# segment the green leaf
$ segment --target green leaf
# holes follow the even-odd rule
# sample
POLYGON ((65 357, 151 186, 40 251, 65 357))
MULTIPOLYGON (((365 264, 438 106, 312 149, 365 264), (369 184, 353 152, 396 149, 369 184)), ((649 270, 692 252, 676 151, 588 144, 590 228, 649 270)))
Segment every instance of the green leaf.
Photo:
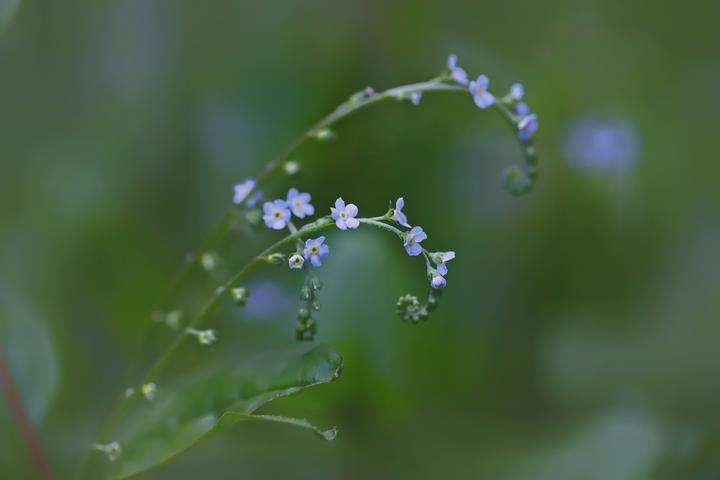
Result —
POLYGON ((134 413, 116 439, 121 444, 122 454, 110 467, 109 477, 119 479, 131 477, 167 462, 176 456, 211 436, 241 421, 264 421, 286 423, 310 430, 323 439, 332 440, 335 436, 335 429, 324 431, 301 419, 254 414, 259 408, 278 398, 298 393, 308 388, 333 381, 340 375, 343 359, 335 352, 325 347, 318 347, 299 357, 283 363, 288 366, 268 365, 267 361, 260 367, 239 367, 207 370, 184 379, 175 386, 158 385, 157 396, 152 402, 144 402, 134 413))

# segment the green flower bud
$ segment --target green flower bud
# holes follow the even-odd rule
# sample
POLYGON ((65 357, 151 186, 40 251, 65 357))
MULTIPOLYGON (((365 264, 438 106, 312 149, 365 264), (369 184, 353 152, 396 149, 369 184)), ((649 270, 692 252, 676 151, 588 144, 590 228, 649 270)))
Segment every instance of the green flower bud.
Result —
POLYGON ((284 164, 283 168, 285 172, 287 175, 292 176, 298 174, 300 170, 300 165, 298 162, 294 161, 289 161, 284 164))
POLYGON ((284 259, 285 259, 285 255, 281 253, 274 253, 265 257, 265 259, 268 263, 273 264, 278 264, 283 263, 284 259))
POLYGON ((312 132, 312 135, 316 140, 321 141, 327 141, 331 140, 335 137, 335 133, 331 129, 327 128, 323 128, 312 132))
POLYGON ((231 290, 231 296, 236 305, 241 306, 245 306, 247 298, 251 295, 248 289, 244 287, 238 287, 231 290))

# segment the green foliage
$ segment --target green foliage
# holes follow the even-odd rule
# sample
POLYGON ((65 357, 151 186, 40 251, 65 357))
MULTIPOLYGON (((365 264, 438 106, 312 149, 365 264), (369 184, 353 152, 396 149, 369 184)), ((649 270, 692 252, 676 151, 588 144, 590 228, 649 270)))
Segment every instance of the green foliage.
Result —
POLYGON ((226 365, 183 377, 176 385, 158 386, 157 398, 149 403, 141 404, 128 419, 117 439, 123 452, 111 466, 106 478, 128 478, 164 463, 204 440, 241 421, 266 421, 290 424, 307 429, 327 440, 335 439, 335 428, 324 431, 310 424, 307 420, 254 413, 260 408, 278 398, 298 393, 308 388, 330 382, 338 378, 342 368, 342 360, 338 353, 326 347, 316 347, 298 358, 291 358, 279 368, 266 365, 258 368, 237 367, 233 370, 226 365))

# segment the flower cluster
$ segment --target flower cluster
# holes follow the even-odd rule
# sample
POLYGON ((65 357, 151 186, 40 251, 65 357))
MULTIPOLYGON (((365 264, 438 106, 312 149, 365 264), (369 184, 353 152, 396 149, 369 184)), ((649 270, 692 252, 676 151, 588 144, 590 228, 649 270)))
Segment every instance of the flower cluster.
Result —
POLYGON ((288 229, 295 242, 295 251, 286 254, 279 252, 268 253, 266 259, 286 259, 290 270, 304 270, 306 274, 301 296, 302 302, 297 314, 296 336, 298 340, 305 341, 312 340, 317 332, 317 326, 312 313, 321 310, 318 298, 321 283, 313 269, 321 266, 330 253, 330 248, 326 242, 326 237, 315 233, 333 226, 342 231, 355 230, 363 223, 395 234, 400 239, 407 254, 413 257, 424 256, 429 288, 428 301, 422 305, 416 298, 414 303, 408 298, 398 303, 398 312, 404 320, 414 322, 427 318, 429 312, 436 306, 440 292, 447 284, 446 277, 448 273, 447 262, 455 258, 455 252, 431 252, 422 247, 428 236, 421 226, 411 226, 404 211, 405 201, 403 197, 398 198, 383 216, 368 218, 358 218, 359 209, 355 204, 346 202, 342 197, 337 198, 333 206, 329 208, 330 214, 315 221, 304 225, 298 229, 293 222, 292 218, 305 219, 316 213, 309 194, 292 187, 284 198, 271 200, 263 204, 263 219, 267 228, 274 230, 288 229))
POLYGON ((511 109, 512 120, 515 124, 519 140, 524 143, 529 143, 539 128, 537 114, 531 113, 527 104, 523 101, 524 93, 524 88, 522 84, 516 83, 512 85, 509 92, 505 97, 498 99, 489 91, 489 78, 484 74, 479 75, 475 80, 469 81, 466 71, 457 65, 458 59, 456 55, 449 55, 447 65, 449 79, 460 85, 467 86, 475 104, 483 110, 499 103, 504 107, 511 109))

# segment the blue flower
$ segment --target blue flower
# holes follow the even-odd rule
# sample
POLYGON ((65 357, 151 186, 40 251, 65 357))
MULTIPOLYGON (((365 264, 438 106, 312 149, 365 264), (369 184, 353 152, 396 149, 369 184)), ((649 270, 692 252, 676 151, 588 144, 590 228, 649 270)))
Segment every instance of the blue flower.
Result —
POLYGON ((519 101, 523 98, 524 94, 524 89, 523 85, 519 83, 516 83, 511 86, 509 94, 510 98, 515 101, 519 101))
POLYGON ((321 236, 315 239, 308 239, 305 243, 304 253, 305 259, 310 260, 313 266, 317 267, 321 265, 321 258, 326 257, 329 253, 329 248, 325 243, 324 245, 325 237, 321 236))
POLYGON ((451 73, 451 78, 456 82, 463 85, 468 85, 468 79, 467 74, 464 69, 457 66, 457 55, 451 54, 448 58, 447 66, 451 73))
POLYGON ((449 272, 447 268, 446 263, 455 258, 455 251, 449 251, 440 253, 439 260, 441 261, 437 265, 437 270, 440 274, 444 276, 449 272))
POLYGON ((291 256, 290 257, 288 261, 289 267, 289 268, 294 269, 300 269, 303 267, 305 259, 301 255, 296 253, 291 256))
POLYGON ((470 92, 473 96, 475 103, 479 108, 484 109, 493 105, 495 101, 495 97, 488 91, 489 81, 488 77, 483 74, 478 77, 475 81, 470 82, 469 87, 470 92))
POLYGON ((521 141, 525 142, 529 141, 532 137, 537 131, 539 127, 536 114, 531 114, 524 117, 519 121, 518 126, 518 136, 521 141))
POLYGON ((396 222, 401 225, 409 228, 410 226, 407 221, 407 216, 401 211, 404 207, 404 199, 405 198, 401 197, 397 199, 395 207, 393 211, 392 219, 396 222))
POLYGON ((413 92, 410 98, 412 104, 413 103, 415 105, 419 105, 422 98, 422 93, 420 92, 413 92))
POLYGON ((422 254, 422 248, 420 244, 423 240, 427 239, 427 235, 421 227, 413 227, 406 235, 404 241, 404 245, 408 255, 412 256, 416 256, 422 254))
POLYGON ((313 215, 315 210, 313 205, 310 204, 311 196, 309 193, 301 193, 296 188, 292 188, 288 191, 287 198, 287 203, 295 217, 302 218, 313 215))
POLYGON ((359 221, 355 217, 358 213, 358 209, 356 205, 352 204, 345 204, 344 200, 340 196, 335 203, 335 208, 331 208, 332 219, 335 220, 337 227, 342 230, 351 229, 356 229, 359 225, 359 221))
POLYGON ((263 219, 267 227, 277 230, 280 230, 286 227, 288 221, 290 220, 291 216, 290 210, 288 209, 287 204, 284 200, 278 199, 271 202, 265 202, 263 205, 263 219))
POLYGON ((443 276, 438 274, 439 275, 434 275, 431 280, 431 287, 434 289, 444 288, 447 284, 446 280, 443 276))
POLYGON ((519 116, 525 116, 529 114, 529 108, 527 104, 523 102, 519 102, 516 106, 516 114, 519 116))
POLYGON ((255 188, 255 181, 252 179, 248 179, 241 183, 236 184, 233 186, 234 190, 234 194, 233 201, 235 204, 239 204, 243 202, 251 191, 255 188))
POLYGON ((246 204, 249 207, 253 207, 262 199, 264 195, 263 191, 259 190, 254 193, 253 193, 251 197, 247 199, 246 204))

